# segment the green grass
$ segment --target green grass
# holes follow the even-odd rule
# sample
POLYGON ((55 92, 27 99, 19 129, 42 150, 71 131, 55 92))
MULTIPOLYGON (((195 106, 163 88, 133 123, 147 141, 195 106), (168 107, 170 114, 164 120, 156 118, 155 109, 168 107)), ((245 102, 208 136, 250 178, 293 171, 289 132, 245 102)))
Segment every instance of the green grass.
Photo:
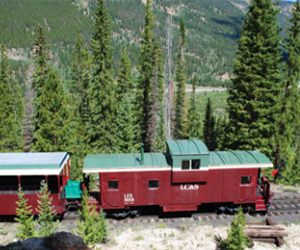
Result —
POLYGON ((211 100, 215 116, 216 115, 222 115, 226 114, 227 103, 228 93, 227 91, 214 91, 210 92, 203 92, 197 93, 197 98, 199 102, 200 113, 201 115, 201 119, 204 119, 205 115, 205 111, 207 103, 208 98, 212 99, 211 100))

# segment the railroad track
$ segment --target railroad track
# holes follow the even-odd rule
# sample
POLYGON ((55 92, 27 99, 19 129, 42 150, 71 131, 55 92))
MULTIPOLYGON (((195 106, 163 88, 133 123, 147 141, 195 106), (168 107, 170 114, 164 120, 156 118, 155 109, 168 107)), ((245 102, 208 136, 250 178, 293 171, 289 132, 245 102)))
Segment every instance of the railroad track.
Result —
MULTIPOLYGON (((173 217, 165 217, 161 218, 158 214, 150 215, 141 215, 135 218, 128 217, 124 219, 120 220, 108 218, 108 222, 111 224, 118 224, 151 223, 179 223, 200 222, 218 221, 219 220, 227 221, 231 221, 234 215, 228 214, 217 214, 213 212, 207 212, 203 213, 197 212, 189 215, 178 214, 173 217)), ((278 217, 286 215, 295 215, 299 216, 300 212, 300 195, 290 196, 281 196, 277 195, 276 197, 272 199, 273 204, 267 214, 267 216, 274 216, 278 217)), ((64 217, 64 223, 69 223, 74 224, 79 217, 78 213, 74 212, 68 212, 64 217)), ((253 217, 260 217, 264 215, 259 214, 252 214, 253 217)))

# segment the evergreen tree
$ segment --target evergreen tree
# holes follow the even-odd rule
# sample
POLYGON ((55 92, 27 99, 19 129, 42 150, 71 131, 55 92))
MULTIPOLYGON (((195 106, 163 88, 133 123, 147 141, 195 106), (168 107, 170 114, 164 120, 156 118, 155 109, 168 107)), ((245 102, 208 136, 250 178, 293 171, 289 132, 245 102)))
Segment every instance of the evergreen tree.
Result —
POLYGON ((140 146, 137 142, 136 139, 137 127, 135 123, 134 116, 134 110, 133 101, 131 97, 130 98, 130 93, 125 93, 123 94, 122 95, 122 99, 118 102, 117 111, 117 122, 118 126, 117 135, 117 151, 121 153, 132 153, 137 152, 140 146))
POLYGON ((224 116, 220 115, 216 121, 215 132, 216 144, 216 148, 214 149, 221 151, 221 150, 225 150, 227 148, 228 134, 228 120, 226 116, 224 116))
POLYGON ((54 220, 56 216, 55 209, 54 211, 54 206, 52 206, 52 202, 53 198, 49 195, 51 194, 45 181, 43 180, 41 183, 40 195, 38 195, 38 205, 36 210, 39 213, 37 222, 39 227, 38 234, 39 237, 45 237, 50 235, 51 234, 55 233, 58 227, 58 222, 55 222, 54 220))
POLYGON ((121 153, 132 153, 137 151, 139 147, 139 144, 136 137, 137 131, 137 126, 134 119, 134 113, 133 98, 131 98, 131 92, 133 89, 133 85, 131 73, 131 64, 124 47, 123 46, 121 55, 120 68, 118 73, 118 77, 116 90, 117 112, 117 127, 118 125, 117 134, 117 151, 121 153))
POLYGON ((38 100, 40 95, 41 95, 44 84, 45 85, 48 75, 49 67, 48 62, 50 58, 49 53, 48 44, 47 46, 45 35, 44 37, 43 31, 41 26, 38 26, 37 38, 34 43, 34 52, 35 70, 33 75, 32 88, 33 86, 35 92, 34 103, 35 108, 34 117, 34 126, 35 124, 34 132, 38 130, 39 128, 39 118, 40 104, 38 100))
POLYGON ((18 240, 24 240, 35 236, 34 221, 34 216, 32 215, 32 211, 31 206, 28 205, 28 201, 26 198, 20 186, 19 188, 18 197, 18 201, 16 202, 17 206, 16 212, 17 216, 15 219, 19 224, 17 228, 16 236, 18 240))
POLYGON ((140 139, 141 139, 145 146, 145 151, 150 151, 151 143, 149 137, 150 124, 152 108, 152 79, 153 75, 154 53, 154 35, 152 29, 154 22, 154 17, 151 10, 151 0, 147 0, 146 6, 146 11, 145 24, 144 29, 142 35, 141 47, 140 58, 140 64, 139 69, 140 73, 137 86, 136 93, 135 101, 136 105, 136 122, 138 125, 140 139))
POLYGON ((176 68, 176 74, 177 88, 175 98, 175 105, 174 138, 177 139, 185 139, 187 136, 186 125, 187 121, 186 106, 186 66, 185 55, 186 37, 185 28, 183 18, 180 18, 180 44, 177 61, 176 68))
POLYGON ((66 137, 68 125, 68 108, 67 110, 68 101, 67 97, 64 93, 64 91, 59 79, 57 71, 52 70, 48 72, 48 77, 43 87, 40 95, 37 101, 39 107, 39 119, 37 124, 39 129, 34 133, 34 140, 33 149, 39 152, 48 152, 65 151, 67 146, 67 137, 66 137))
POLYGON ((110 153, 115 151, 116 139, 116 116, 115 93, 115 85, 111 76, 112 58, 112 48, 109 44, 111 40, 110 22, 104 2, 104 0, 97 0, 97 8, 95 14, 95 21, 94 32, 92 40, 93 62, 93 68, 92 85, 90 91, 90 100, 89 102, 91 115, 88 127, 88 136, 90 140, 90 148, 95 152, 110 153))
POLYGON ((21 147, 21 125, 23 117, 22 114, 22 98, 19 93, 15 92, 17 88, 16 83, 9 65, 9 62, 6 49, 2 43, 0 54, 0 93, 1 98, 0 115, 0 151, 12 151, 21 147))
POLYGON ((192 87, 193 87, 192 92, 190 98, 190 103, 188 111, 187 120, 188 118, 188 135, 190 139, 197 138, 201 138, 201 123, 200 112, 197 107, 198 105, 198 103, 196 99, 196 95, 195 92, 197 84, 197 75, 195 74, 192 87))
POLYGON ((286 46, 289 56, 285 68, 285 78, 283 82, 280 111, 278 117, 278 126, 277 145, 275 157, 275 168, 283 170, 286 176, 285 180, 292 180, 295 175, 295 172, 299 172, 299 165, 295 165, 299 152, 297 149, 300 142, 300 135, 298 131, 300 115, 300 102, 298 90, 298 86, 300 78, 300 6, 300 2, 298 1, 293 4, 292 17, 289 21, 291 25, 287 30, 288 37, 286 40, 286 46))
POLYGON ((131 67, 130 59, 129 59, 124 46, 122 48, 120 67, 118 74, 117 81, 116 95, 117 99, 118 102, 122 101, 122 99, 123 95, 127 93, 132 91, 134 87, 133 84, 132 78, 131 67))
POLYGON ((83 41, 82 36, 78 32, 76 43, 72 54, 71 73, 70 89, 71 103, 69 132, 67 136, 69 138, 68 147, 68 152, 70 153, 72 162, 71 179, 74 180, 81 180, 82 176, 82 166, 84 158, 88 150, 88 146, 87 127, 90 115, 89 106, 89 91, 91 75, 91 57, 83 41))
POLYGON ((221 249, 232 250, 242 250, 250 246, 250 244, 248 236, 244 235, 244 228, 246 224, 246 221, 245 216, 243 212, 242 207, 239 207, 238 214, 234 216, 234 218, 232 222, 231 223, 231 228, 229 232, 228 231, 228 236, 226 240, 221 240, 219 248, 221 249))
POLYGON ((79 236, 81 236, 85 243, 89 245, 93 245, 94 244, 102 241, 106 238, 107 234, 107 222, 106 222, 104 213, 101 209, 100 213, 96 213, 96 205, 93 203, 89 204, 90 196, 89 198, 87 190, 85 190, 82 196, 82 200, 81 202, 82 208, 78 211, 80 216, 80 220, 78 220, 78 230, 77 232, 79 236))
POLYGON ((155 135, 155 139, 153 143, 153 151, 156 152, 165 152, 166 148, 165 140, 166 140, 165 126, 164 113, 164 85, 163 64, 163 60, 161 51, 157 47, 156 51, 157 57, 156 55, 157 61, 157 81, 156 86, 157 84, 156 92, 157 90, 157 109, 156 113, 157 113, 156 117, 158 118, 157 126, 155 135))
POLYGON ((274 146, 274 138, 276 127, 275 121, 278 110, 279 83, 280 79, 279 68, 278 70, 280 60, 279 35, 279 29, 277 23, 277 14, 280 10, 274 7, 271 0, 252 0, 244 20, 238 46, 237 54, 237 58, 234 65, 233 87, 229 90, 228 106, 230 129, 230 148, 235 149, 250 150, 257 149, 271 157, 274 146))
POLYGON ((213 112, 212 106, 210 98, 208 98, 205 115, 203 131, 203 136, 204 142, 208 148, 208 149, 212 151, 216 149, 216 134, 215 129, 216 123, 215 118, 213 112))

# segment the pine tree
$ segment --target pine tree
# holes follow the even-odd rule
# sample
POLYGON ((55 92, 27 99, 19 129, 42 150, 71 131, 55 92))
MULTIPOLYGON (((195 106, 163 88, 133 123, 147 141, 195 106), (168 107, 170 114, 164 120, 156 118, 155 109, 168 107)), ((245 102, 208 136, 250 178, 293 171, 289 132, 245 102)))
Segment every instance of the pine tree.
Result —
POLYGON ((126 93, 122 94, 122 99, 118 102, 117 111, 117 122, 118 126, 117 135, 117 152, 124 153, 132 153, 137 152, 140 146, 138 142, 136 141, 137 127, 135 123, 134 116, 134 110, 133 101, 130 95, 130 93, 126 93))
POLYGON ((87 127, 90 115, 89 106, 89 91, 91 75, 91 57, 88 50, 85 46, 81 35, 78 32, 76 43, 72 55, 71 71, 70 92, 71 99, 70 102, 71 106, 70 113, 70 128, 67 137, 69 138, 68 147, 68 152, 70 153, 72 162, 71 168, 71 174, 70 178, 73 180, 81 180, 82 176, 82 166, 84 158, 88 150, 88 146, 87 127))
POLYGON ((66 133, 68 126, 68 107, 67 109, 68 101, 67 97, 65 94, 57 73, 56 71, 52 70, 48 72, 48 77, 45 84, 42 88, 41 93, 36 102, 39 103, 39 119, 37 124, 39 129, 34 133, 34 139, 33 149, 39 152, 48 152, 65 151, 68 143, 66 133))
POLYGON ((96 205, 93 203, 89 204, 90 196, 89 198, 88 193, 86 189, 82 196, 82 200, 81 202, 82 208, 78 211, 80 216, 80 220, 78 220, 78 228, 77 232, 79 236, 81 236, 85 243, 89 245, 93 245, 94 244, 102 241, 106 238, 107 234, 107 222, 106 222, 104 213, 101 209, 100 213, 96 213, 96 205))
POLYGON ((111 153, 115 151, 116 139, 116 116, 115 93, 115 85, 111 76, 112 58, 112 48, 109 44, 111 40, 110 22, 104 2, 104 0, 97 0, 97 9, 95 15, 95 21, 94 32, 92 40, 93 62, 93 68, 92 85, 90 91, 90 99, 89 103, 91 114, 88 126, 88 136, 90 140, 90 147, 94 152, 111 153))
POLYGON ((190 104, 189 106, 187 118, 188 122, 188 135, 190 139, 197 139, 201 138, 201 123, 200 112, 197 107, 198 103, 197 101, 195 92, 197 84, 197 75, 195 74, 192 87, 193 87, 192 92, 190 98, 190 104))
POLYGON ((154 53, 154 35, 152 29, 154 22, 154 17, 151 10, 151 0, 147 0, 146 7, 145 5, 146 11, 145 24, 144 29, 142 35, 139 72, 140 71, 136 92, 135 102, 136 108, 136 121, 138 125, 138 129, 140 133, 140 140, 144 143, 145 147, 145 151, 150 151, 151 143, 149 137, 150 124, 152 104, 152 79, 153 75, 154 53))
POLYGON ((164 85, 163 64, 163 60, 161 51, 157 47, 156 51, 157 65, 157 89, 156 87, 157 94, 157 104, 158 110, 156 111, 157 115, 156 116, 158 119, 155 137, 155 139, 153 143, 153 151, 156 152, 165 152, 166 148, 165 140, 166 140, 165 126, 164 113, 164 85))
POLYGON ((36 210, 39 213, 37 222, 39 227, 38 232, 38 236, 41 237, 45 237, 50 235, 51 234, 55 233, 58 227, 58 222, 55 222, 54 220, 56 216, 55 209, 54 211, 54 206, 52 206, 52 202, 53 198, 49 195, 51 194, 49 190, 48 191, 48 186, 45 182, 44 179, 41 183, 40 195, 38 195, 38 205, 36 210))
POLYGON ((216 144, 216 148, 214 149, 221 151, 226 149, 227 148, 228 134, 228 120, 226 116, 224 116, 220 115, 216 121, 215 132, 216 144))
POLYGON ((28 201, 26 198, 20 186, 19 188, 18 197, 18 201, 16 202, 17 206, 16 212, 17 216, 15 219, 19 224, 17 228, 16 236, 18 240, 24 240, 35 236, 36 234, 34 227, 34 216, 32 215, 32 211, 31 206, 28 205, 28 201))
POLYGON ((134 87, 133 84, 130 59, 129 59, 124 46, 122 48, 120 67, 118 74, 117 81, 116 95, 117 99, 118 102, 122 101, 122 99, 123 95, 127 93, 132 91, 134 87))
POLYGON ((48 76, 49 68, 48 62, 50 58, 49 53, 49 49, 41 26, 38 26, 37 38, 34 43, 34 52, 35 70, 33 76, 32 86, 35 92, 34 103, 35 110, 34 115, 34 126, 35 124, 34 132, 38 130, 39 128, 39 116, 40 104, 38 101, 40 95, 41 95, 43 87, 45 84, 48 76))
POLYGON ((215 129, 216 123, 215 118, 213 112, 212 106, 210 98, 208 98, 205 115, 203 131, 203 136, 204 142, 208 148, 208 149, 212 151, 216 149, 216 136, 215 129))
POLYGON ((257 149, 271 157, 274 146, 274 137, 276 130, 275 118, 278 111, 278 101, 280 76, 278 67, 280 62, 279 33, 279 29, 277 23, 277 14, 280 10, 274 7, 271 0, 252 0, 244 21, 239 42, 237 53, 237 58, 234 65, 233 87, 229 90, 228 106, 230 129, 230 148, 235 149, 250 150, 257 149))
POLYGON ((0 115, 0 151, 12 151, 21 147, 21 125, 23 117, 22 114, 22 98, 19 93, 16 94, 15 92, 17 88, 15 79, 14 79, 12 71, 11 71, 7 54, 7 50, 3 44, 1 45, 0 70, 0 94, 1 98, 0 115))
POLYGON ((221 240, 219 248, 221 249, 232 250, 242 250, 250 246, 250 244, 248 236, 244 235, 244 228, 246 224, 246 221, 245 216, 243 213, 242 207, 239 207, 238 214, 234 216, 234 218, 232 222, 231 223, 231 228, 229 232, 228 231, 228 236, 226 240, 221 240))
POLYGON ((280 111, 278 117, 278 127, 277 144, 275 158, 275 168, 283 170, 286 176, 286 180, 292 180, 295 175, 295 172, 299 172, 299 165, 294 164, 297 160, 299 153, 297 149, 300 142, 300 137, 298 132, 300 115, 300 102, 298 90, 298 86, 300 78, 300 5, 299 0, 293 4, 292 17, 289 21, 291 25, 287 30, 288 37, 286 40, 286 46, 289 56, 285 68, 285 78, 283 82, 280 111))
POLYGON ((126 52, 125 48, 123 46, 121 55, 120 68, 118 73, 118 77, 116 90, 117 112, 117 127, 118 125, 117 134, 117 151, 121 153, 132 153, 137 151, 139 147, 139 144, 136 137, 137 133, 137 126, 134 119, 134 113, 133 98, 131 98, 131 92, 133 89, 133 84, 131 72, 131 64, 126 52))
POLYGON ((176 68, 176 74, 177 88, 175 98, 175 105, 174 138, 177 139, 185 139, 187 136, 186 125, 187 121, 186 106, 186 66, 185 55, 186 37, 185 28, 183 18, 180 18, 180 44, 177 61, 176 68))

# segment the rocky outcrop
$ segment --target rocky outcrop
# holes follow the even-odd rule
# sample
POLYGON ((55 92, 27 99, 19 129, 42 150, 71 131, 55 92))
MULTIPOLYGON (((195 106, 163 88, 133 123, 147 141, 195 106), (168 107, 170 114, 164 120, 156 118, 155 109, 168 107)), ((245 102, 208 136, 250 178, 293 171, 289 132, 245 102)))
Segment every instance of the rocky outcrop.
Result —
POLYGON ((45 238, 35 238, 37 237, 32 238, 22 241, 11 243, 5 246, 0 246, 0 250, 90 250, 90 249, 79 236, 77 236, 71 233, 63 232, 58 232, 60 233, 55 233, 45 238))

